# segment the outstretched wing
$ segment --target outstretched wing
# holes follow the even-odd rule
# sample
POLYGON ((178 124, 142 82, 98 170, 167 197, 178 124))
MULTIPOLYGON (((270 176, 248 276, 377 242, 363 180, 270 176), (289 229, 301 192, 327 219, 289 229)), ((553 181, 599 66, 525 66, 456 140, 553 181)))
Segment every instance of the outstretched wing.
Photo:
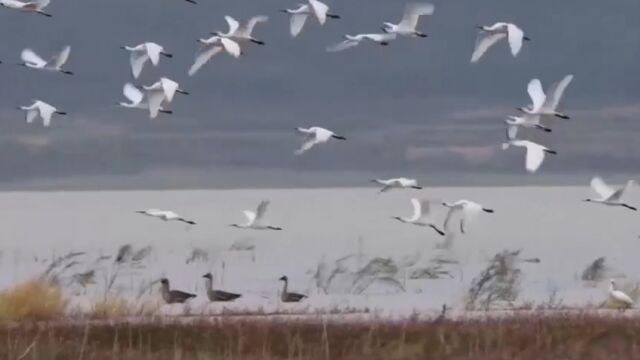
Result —
POLYGON ((246 37, 250 37, 252 33, 255 26, 259 23, 268 21, 268 16, 261 15, 259 16, 255 16, 250 19, 249 20, 246 25, 246 26, 240 28, 236 31, 236 35, 246 37))
POLYGON ((545 156, 544 147, 541 146, 532 142, 528 142, 526 149, 526 170, 531 173, 535 173, 541 165, 543 161, 545 156))
POLYGON ((256 221, 258 221, 258 222, 262 220, 266 212, 270 202, 265 200, 266 201, 262 201, 258 206, 256 212, 256 221))
POLYGON ((64 64, 68 61, 70 54, 71 48, 70 46, 66 46, 53 58, 54 66, 57 69, 61 69, 64 64))
POLYGON ((153 65, 156 66, 159 64, 160 57, 160 53, 163 51, 163 47, 157 44, 153 43, 146 43, 145 46, 146 52, 153 65))
POLYGON ((234 57, 237 58, 241 55, 241 51, 240 47, 238 43, 230 39, 226 38, 220 38, 222 45, 227 52, 228 53, 234 57))
POLYGON ((427 3, 414 3, 412 4, 407 4, 402 18, 398 26, 402 28, 412 29, 416 28, 420 16, 425 15, 432 15, 435 8, 433 4, 427 3))
POLYGON ((147 96, 150 118, 152 119, 156 118, 161 108, 162 103, 165 98, 165 93, 161 90, 153 90, 147 91, 147 96))
POLYGON ((447 233, 451 232, 451 228, 450 227, 454 217, 455 217, 457 213, 459 213, 461 209, 455 206, 450 208, 445 219, 443 226, 445 230, 447 233))
POLYGON ((506 37, 506 34, 502 33, 485 33, 480 32, 478 35, 475 46, 474 51, 471 58, 471 63, 475 63, 479 61, 486 51, 496 43, 506 37))
POLYGON ((163 78, 159 81, 161 81, 162 88, 167 102, 169 103, 172 102, 173 98, 174 98, 175 94, 179 87, 179 84, 176 82, 167 78, 163 78))
POLYGON ((539 79, 532 79, 529 83, 527 87, 527 91, 532 101, 533 106, 532 107, 532 112, 536 112, 540 110, 544 103, 546 98, 542 85, 539 79))
POLYGON ((410 217, 410 222, 414 222, 421 218, 422 216, 422 206, 421 202, 417 199, 412 197, 411 202, 413 206, 413 214, 411 218, 410 217))
POLYGON ((248 210, 244 210, 243 213, 247 219, 247 225, 251 225, 255 222, 256 218, 256 213, 252 211, 248 210))
POLYGON ((133 104, 140 104, 144 98, 144 94, 136 87, 132 84, 130 83, 126 83, 123 88, 123 93, 126 98, 133 104))
POLYGON ((329 9, 329 7, 325 4, 317 0, 308 0, 310 6, 312 11, 318 20, 321 25, 323 25, 326 21, 327 13, 329 9))
POLYGON ((521 49, 524 35, 523 31, 520 28, 513 24, 508 24, 507 26, 508 40, 510 47, 511 52, 514 57, 517 56, 521 49))
POLYGON ((606 200, 612 197, 615 193, 615 189, 606 184, 602 178, 598 177, 595 177, 591 180, 590 185, 595 192, 599 195, 601 199, 606 200))
POLYGON ((192 76, 205 64, 214 56, 224 49, 219 45, 213 45, 207 44, 203 45, 197 54, 194 63, 189 70, 188 73, 189 76, 192 76))
POLYGON ((26 48, 21 53, 21 58, 24 62, 38 67, 42 67, 46 65, 47 62, 34 52, 32 49, 26 48))
POLYGON ((359 41, 349 40, 344 40, 344 41, 334 44, 327 46, 326 51, 331 52, 337 52, 345 50, 354 47, 358 46, 360 43, 359 41))
POLYGON ((290 23, 290 32, 292 36, 292 37, 296 37, 301 31, 307 19, 308 15, 306 14, 294 14, 291 16, 290 23))
POLYGON ((230 36, 235 34, 237 31, 239 27, 239 24, 237 20, 236 20, 232 17, 226 14, 225 19, 229 27, 228 33, 230 36))
POLYGON ((573 79, 573 75, 566 75, 560 82, 555 83, 548 89, 547 93, 547 97, 545 105, 548 109, 555 111, 558 107, 564 92, 567 87, 573 79))
POLYGON ((139 77, 146 61, 150 59, 147 53, 142 51, 132 51, 130 55, 130 63, 133 77, 136 79, 139 77))

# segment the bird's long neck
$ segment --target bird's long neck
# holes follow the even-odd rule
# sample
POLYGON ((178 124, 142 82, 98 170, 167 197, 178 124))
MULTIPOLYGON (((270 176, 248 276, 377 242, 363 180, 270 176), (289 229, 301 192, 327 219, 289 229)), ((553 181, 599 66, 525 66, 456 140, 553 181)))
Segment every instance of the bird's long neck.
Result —
POLYGON ((283 294, 286 294, 288 290, 288 280, 283 280, 284 283, 283 288, 283 294))
POLYGON ((610 283, 609 290, 610 293, 613 293, 616 289, 614 283, 610 283))
POLYGON ((207 291, 212 291, 213 289, 213 283, 212 279, 208 278, 205 278, 205 286, 207 291))
POLYGON ((164 300, 168 302, 170 298, 170 289, 168 284, 162 284, 161 289, 161 294, 164 300))

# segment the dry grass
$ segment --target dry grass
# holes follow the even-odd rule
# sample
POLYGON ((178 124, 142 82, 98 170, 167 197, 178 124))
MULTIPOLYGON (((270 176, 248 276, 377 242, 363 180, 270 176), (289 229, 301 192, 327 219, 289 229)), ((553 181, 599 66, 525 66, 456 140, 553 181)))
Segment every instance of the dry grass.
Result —
POLYGON ((68 302, 64 296, 61 289, 46 277, 38 277, 17 285, 5 290, 0 293, 0 320, 5 321, 44 320, 51 320, 61 318, 65 316, 68 302))
POLYGON ((89 326, 83 323, 48 323, 40 325, 0 326, 0 358, 12 359, 29 352, 26 358, 49 359, 183 359, 328 360, 475 359, 505 359, 522 360, 555 359, 640 359, 637 342, 640 337, 640 318, 582 313, 563 313, 548 315, 533 312, 528 315, 489 319, 431 320, 410 320, 403 322, 328 322, 303 320, 247 320, 213 319, 184 323, 155 322, 142 324, 114 323, 95 323, 89 326))

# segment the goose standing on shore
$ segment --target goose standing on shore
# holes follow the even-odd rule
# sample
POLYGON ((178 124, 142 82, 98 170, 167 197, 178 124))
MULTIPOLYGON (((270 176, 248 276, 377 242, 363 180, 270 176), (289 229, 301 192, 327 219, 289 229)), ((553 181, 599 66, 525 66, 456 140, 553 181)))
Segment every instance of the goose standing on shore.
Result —
POLYGON ((208 273, 202 276, 205 280, 207 296, 211 302, 228 302, 233 301, 242 296, 241 294, 231 293, 232 292, 227 292, 220 290, 213 290, 213 277, 211 273, 208 273))
POLYGON ((287 276, 283 276, 279 278, 279 280, 284 282, 283 289, 281 295, 281 301, 285 303, 299 302, 305 298, 307 298, 307 296, 303 294, 296 293, 288 291, 288 278, 287 276))
POLYGON ((325 24, 327 18, 338 19, 341 17, 335 14, 329 13, 329 7, 325 4, 317 0, 307 0, 307 3, 301 4, 296 9, 285 9, 280 11, 291 15, 290 26, 290 32, 292 37, 296 37, 302 30, 309 15, 313 15, 318 21, 321 26, 325 24))
POLYGON ((265 200, 260 203, 257 208, 255 212, 250 210, 244 210, 243 213, 247 219, 247 223, 243 224, 232 224, 229 226, 244 229, 267 230, 284 230, 280 227, 277 227, 264 224, 264 216, 270 203, 269 201, 265 200))
POLYGON ((622 291, 616 288, 615 281, 611 278, 609 289, 609 300, 613 303, 612 305, 620 307, 624 309, 633 307, 634 303, 633 299, 622 291))
POLYGON ((34 100, 33 104, 29 106, 22 106, 18 108, 21 110, 26 111, 26 122, 30 124, 38 117, 42 119, 44 127, 49 127, 50 125, 53 114, 62 115, 67 115, 67 113, 59 110, 53 106, 49 104, 39 100, 34 100))
POLYGON ((150 60, 153 66, 157 66, 159 63, 161 55, 171 59, 173 55, 165 51, 163 46, 153 42, 146 42, 133 47, 127 46, 122 46, 120 48, 130 52, 130 64, 133 76, 136 80, 141 73, 146 62, 150 60))
POLYGON ((435 9, 434 5, 430 3, 412 3, 405 6, 403 17, 397 25, 389 22, 384 22, 382 28, 383 31, 388 34, 394 34, 404 36, 420 37, 424 38, 429 35, 416 30, 420 16, 428 15, 432 15, 435 9))
POLYGON ((532 79, 527 86, 527 91, 533 103, 527 107, 522 107, 516 109, 527 114, 546 116, 554 116, 563 119, 569 119, 571 118, 567 115, 558 111, 558 108, 561 100, 566 89, 573 79, 573 75, 570 74, 565 76, 562 80, 551 85, 548 89, 546 95, 539 79, 532 79))
POLYGON ((184 303, 188 300, 196 297, 196 295, 178 290, 171 290, 169 281, 166 277, 161 280, 161 295, 164 301, 168 304, 184 303))
POLYGON ((406 189, 408 188, 420 190, 423 189, 418 183, 416 179, 412 179, 401 177, 402 178, 380 179, 375 179, 370 181, 383 186, 379 191, 379 193, 386 192, 393 189, 406 189))
POLYGON ((39 14, 48 17, 52 17, 52 15, 44 11, 44 8, 48 6, 51 0, 35 0, 31 1, 9 0, 0 0, 0 6, 12 9, 15 9, 23 12, 39 14))
POLYGON ((443 206, 448 207, 449 211, 447 215, 444 223, 444 227, 447 232, 451 230, 450 226, 454 216, 460 214, 460 223, 459 227, 462 234, 465 234, 465 223, 469 221, 472 217, 476 215, 482 211, 488 213, 494 213, 494 209, 485 208, 480 204, 472 201, 466 200, 458 200, 458 201, 450 203, 443 202, 443 206))
POLYGON ((622 196, 635 184, 635 180, 629 180, 623 187, 616 189, 606 184, 602 178, 598 177, 594 177, 590 183, 591 188, 598 194, 599 198, 590 198, 583 201, 590 202, 611 206, 620 206, 637 212, 637 208, 629 205, 621 201, 622 196))
POLYGON ((412 197, 411 202, 413 206, 413 214, 411 218, 399 217, 397 216, 392 218, 404 223, 419 226, 426 227, 430 227, 440 235, 443 236, 446 234, 436 226, 431 218, 430 206, 432 201, 428 200, 420 200, 412 197))
POLYGON ((183 222, 189 225, 196 225, 196 221, 188 220, 178 214, 174 212, 169 210, 151 209, 136 211, 136 213, 152 217, 157 218, 166 222, 170 221, 174 221, 183 222))
POLYGON ((62 69, 68 60, 70 55, 71 50, 71 46, 65 46, 59 53, 54 56, 47 62, 31 49, 27 48, 21 52, 21 58, 23 62, 20 65, 30 68, 35 69, 62 73, 68 75, 73 75, 73 72, 62 69))
POLYGON ((304 153, 309 150, 316 145, 325 143, 331 139, 346 140, 346 138, 335 133, 327 129, 319 127, 315 127, 305 128, 299 127, 295 129, 300 133, 305 135, 304 141, 301 147, 297 150, 295 152, 296 155, 300 155, 304 153))
POLYGON ((530 173, 535 173, 539 168, 544 160, 546 154, 557 154, 557 152, 534 142, 527 140, 521 140, 517 139, 517 135, 518 127, 510 124, 507 129, 507 142, 502 144, 502 149, 507 150, 510 146, 526 148, 525 165, 526 170, 530 173))
POLYGON ((523 41, 531 41, 529 37, 525 36, 523 31, 517 26, 515 24, 503 22, 499 22, 488 26, 477 26, 480 30, 471 59, 472 64, 478 62, 487 50, 499 41, 505 38, 507 38, 512 55, 516 57, 520 51, 523 43, 523 41))

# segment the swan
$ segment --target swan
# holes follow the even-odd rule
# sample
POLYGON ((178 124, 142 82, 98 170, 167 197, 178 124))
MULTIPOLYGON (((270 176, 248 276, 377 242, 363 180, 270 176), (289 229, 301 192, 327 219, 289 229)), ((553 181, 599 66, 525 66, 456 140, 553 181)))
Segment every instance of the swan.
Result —
POLYGON ((427 37, 427 34, 421 32, 416 29, 420 16, 428 15, 432 15, 435 9, 434 5, 430 3, 412 3, 405 6, 403 17, 399 23, 395 24, 388 22, 383 23, 382 29, 385 33, 406 36, 427 37))
POLYGON ((22 106, 18 108, 21 110, 26 111, 26 123, 32 123, 38 116, 42 119, 44 128, 50 126, 51 119, 53 114, 62 115, 67 115, 67 113, 62 111, 57 110, 54 106, 39 100, 34 100, 33 104, 29 106, 22 106))
POLYGON ((634 301, 627 294, 620 290, 616 289, 615 281, 611 278, 609 289, 609 299, 613 302, 621 305, 625 308, 630 308, 634 306, 634 301))
POLYGON ((526 128, 536 128, 543 131, 548 132, 552 132, 552 129, 544 126, 541 122, 540 115, 527 114, 523 114, 520 116, 508 116, 505 122, 508 125, 525 127, 526 128))
POLYGON ((336 14, 329 13, 329 7, 325 4, 317 0, 307 0, 307 3, 301 4, 295 9, 284 9, 280 11, 291 15, 290 26, 290 32, 292 37, 296 37, 301 31, 309 15, 313 15, 318 21, 320 25, 324 25, 327 18, 338 19, 341 17, 336 14))
POLYGON ((122 46, 120 48, 130 52, 130 65, 132 70, 132 74, 135 79, 137 79, 141 73, 146 62, 150 60, 153 65, 157 66, 159 63, 161 55, 171 59, 173 55, 165 51, 163 46, 152 42, 146 42, 133 47, 127 46, 122 46))
POLYGON ((553 116, 564 119, 571 119, 568 115, 557 111, 564 92, 573 79, 573 75, 570 74, 565 76, 562 80, 551 85, 545 94, 539 79, 532 79, 527 86, 527 91, 533 103, 527 107, 521 107, 516 109, 524 113, 538 115, 549 116, 553 116))
POLYGON ((58 72, 69 75, 73 75, 73 72, 62 69, 62 68, 69 59, 71 48, 70 46, 66 46, 48 62, 43 59, 31 49, 27 48, 21 52, 21 58, 23 62, 18 65, 36 69, 58 72))
POLYGON ((146 97, 148 101, 148 105, 151 118, 155 118, 162 108, 163 109, 162 105, 171 103, 176 93, 179 93, 185 95, 190 95, 187 91, 181 89, 178 83, 165 77, 163 77, 155 83, 149 86, 143 86, 143 88, 146 92, 146 97))
POLYGON ((281 301, 287 303, 295 302, 299 302, 305 298, 307 298, 307 296, 305 295, 292 292, 288 292, 288 277, 286 276, 282 276, 279 280, 284 282, 282 294, 281 292, 281 301))
POLYGON ((445 233, 442 230, 438 229, 436 225, 434 225, 430 217, 430 205, 431 201, 427 200, 420 200, 412 197, 411 202, 413 206, 413 214, 411 218, 399 217, 397 216, 392 218, 403 223, 426 227, 430 227, 440 235, 444 237, 445 233))
POLYGON ((525 36, 523 31, 517 26, 515 24, 503 22, 499 22, 488 26, 477 26, 480 30, 471 59, 471 63, 477 63, 486 51, 500 40, 507 38, 512 55, 516 57, 520 51, 523 43, 523 41, 531 41, 529 37, 525 36))
POLYGON ((195 75, 200 68, 205 64, 214 56, 223 50, 235 58, 238 58, 241 54, 241 50, 239 44, 230 38, 222 37, 216 35, 206 39, 199 39, 201 46, 196 56, 195 62, 188 71, 189 76, 195 75))
POLYGON ((255 212, 250 210, 244 210, 243 213, 247 219, 247 223, 243 224, 232 224, 229 226, 244 229, 267 230, 284 230, 280 227, 277 227, 264 224, 264 215, 266 212, 270 202, 265 200, 265 201, 260 202, 255 212))
POLYGON ((419 186, 416 179, 412 179, 401 177, 402 178, 380 179, 375 179, 370 181, 384 186, 379 190, 379 194, 380 193, 386 192, 392 189, 404 189, 409 188, 421 190, 423 187, 419 186))
POLYGON ((216 32, 210 34, 231 39, 239 43, 246 42, 252 42, 259 45, 266 45, 263 41, 259 40, 252 36, 253 28, 259 23, 267 22, 269 17, 262 15, 251 17, 244 26, 240 26, 239 22, 232 17, 227 15, 225 19, 229 27, 228 33, 216 32))
POLYGON ((588 202, 598 203, 610 206, 620 206, 637 212, 637 208, 629 205, 621 201, 622 196, 635 184, 635 180, 630 180, 622 187, 617 189, 613 188, 606 184, 602 178, 598 177, 593 177, 590 183, 591 188, 597 193, 599 197, 586 199, 583 201, 588 202))
POLYGON ((502 144, 502 149, 505 150, 512 146, 526 148, 526 155, 525 168, 530 173, 535 173, 539 168, 544 160, 546 154, 557 154, 557 152, 534 142, 527 140, 520 140, 516 138, 518 127, 513 125, 507 126, 507 142, 502 144))
POLYGON ((52 15, 44 11, 44 8, 48 6, 51 0, 36 0, 30 1, 8 0, 0 0, 0 6, 6 7, 11 9, 15 9, 24 12, 31 12, 39 14, 48 17, 52 17, 52 15))
POLYGON ((152 217, 157 218, 166 222, 171 221, 176 221, 183 222, 190 225, 196 225, 196 222, 186 219, 174 212, 169 210, 151 209, 136 211, 136 213, 152 217))
POLYGON ((304 153, 316 145, 325 143, 332 138, 340 140, 346 140, 346 138, 342 136, 338 135, 331 131, 324 128, 319 127, 315 127, 305 128, 299 127, 295 129, 300 133, 305 135, 304 143, 302 145, 299 149, 295 151, 295 155, 300 155, 304 153))
POLYGON ((465 223, 470 220, 471 217, 481 212, 482 211, 488 213, 494 213, 494 209, 486 208, 480 204, 475 202, 463 199, 455 202, 449 203, 444 202, 442 205, 449 208, 449 210, 444 223, 444 227, 447 232, 449 232, 451 222, 453 217, 457 215, 457 214, 461 214, 460 225, 460 230, 462 234, 465 234, 465 223))
POLYGON ((364 41, 370 41, 379 45, 386 46, 397 37, 395 33, 391 34, 383 33, 385 34, 375 34, 370 34, 344 35, 345 40, 341 42, 334 44, 330 45, 325 49, 329 52, 337 52, 341 51, 360 45, 364 41))
MULTIPOLYGON (((130 101, 128 102, 120 102, 119 105, 123 107, 150 110, 150 117, 154 118, 151 113, 147 97, 145 95, 141 89, 130 83, 126 83, 123 88, 123 93, 125 97, 130 101)), ((159 113, 172 114, 172 110, 166 110, 161 105, 158 111, 159 113)))

